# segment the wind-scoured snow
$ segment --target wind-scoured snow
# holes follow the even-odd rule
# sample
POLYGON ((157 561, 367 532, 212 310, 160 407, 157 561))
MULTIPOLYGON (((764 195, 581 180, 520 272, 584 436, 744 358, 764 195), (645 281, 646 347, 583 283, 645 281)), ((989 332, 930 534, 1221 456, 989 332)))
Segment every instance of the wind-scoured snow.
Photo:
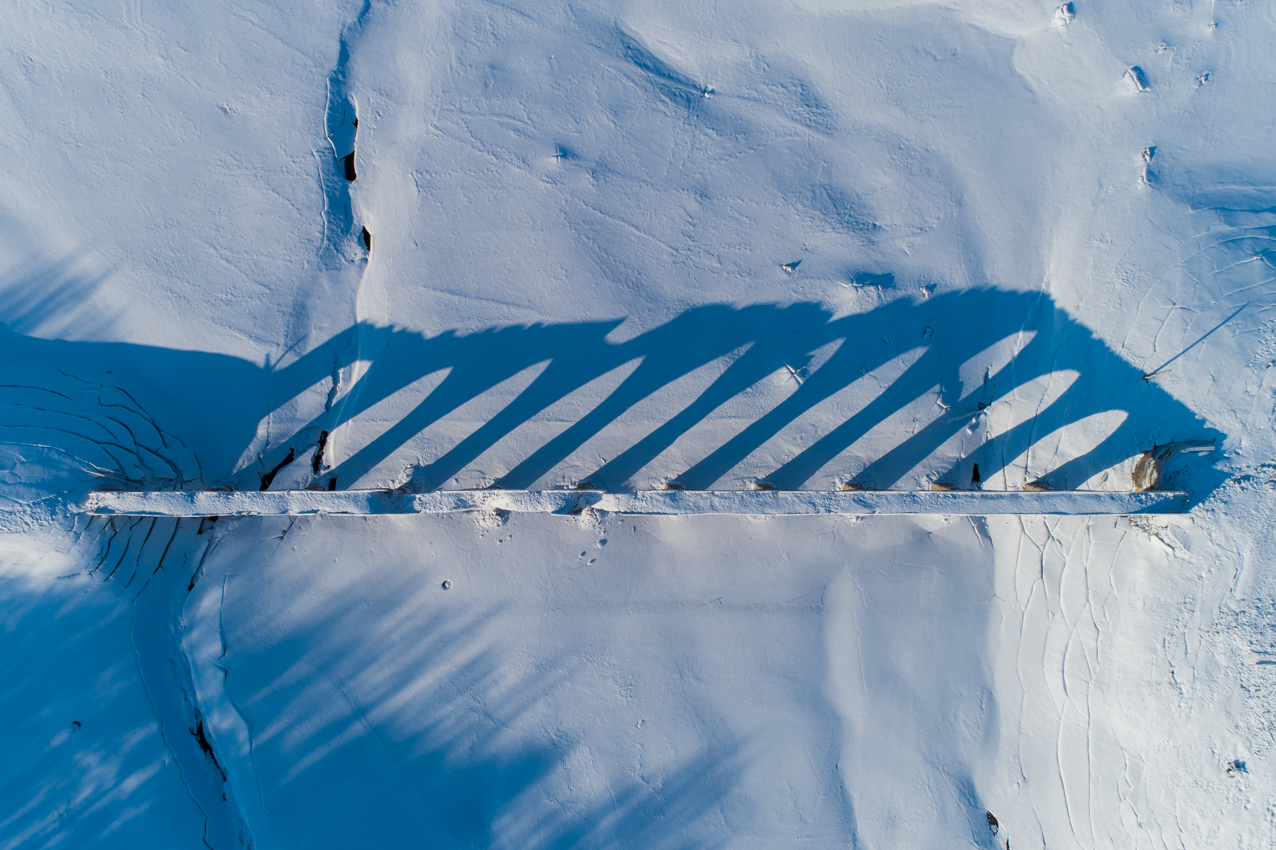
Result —
POLYGON ((1275 17, 1263 3, 854 2, 393 4, 378 0, 185 6, 89 2, 5 5, 0 70, 0 506, 0 850, 42 847, 1099 847, 1268 847, 1275 832, 1276 590, 1270 529, 1276 517, 1276 169, 1270 157, 1275 17))

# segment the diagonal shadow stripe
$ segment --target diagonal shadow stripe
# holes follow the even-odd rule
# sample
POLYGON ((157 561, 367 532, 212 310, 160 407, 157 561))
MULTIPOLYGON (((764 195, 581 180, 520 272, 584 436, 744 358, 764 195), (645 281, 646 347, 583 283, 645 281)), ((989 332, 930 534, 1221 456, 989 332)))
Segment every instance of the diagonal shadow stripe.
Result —
MULTIPOLYGON (((729 402, 785 369, 805 370, 819 351, 833 345, 832 353, 788 394, 719 445, 702 446, 703 454, 683 470, 665 470, 687 489, 708 489, 765 445, 776 440, 790 457, 764 479, 780 489, 805 487, 819 472, 857 472, 854 480, 867 487, 894 487, 979 416, 978 405, 1024 392, 1030 382, 1064 369, 1080 373, 1074 385, 1028 420, 985 440, 951 466, 947 476, 960 487, 976 462, 986 479, 1050 433, 1104 411, 1121 411, 1125 420, 1094 447, 1075 457, 1061 457, 1044 479, 1054 487, 1075 487, 1092 474, 1160 444, 1220 437, 1197 415, 1106 346, 1044 294, 980 289, 946 293, 916 302, 902 297, 865 313, 838 317, 818 303, 698 306, 625 341, 609 339, 622 320, 498 327, 467 334, 451 331, 429 337, 399 328, 355 324, 283 366, 261 365, 223 355, 121 344, 42 340, 5 330, 0 341, 14 369, 27 360, 73 373, 92 371, 133 393, 143 407, 163 412, 154 425, 187 445, 200 458, 204 485, 228 482, 242 489, 256 489, 258 475, 314 448, 319 434, 350 422, 429 374, 447 372, 437 386, 408 413, 316 480, 320 487, 335 479, 342 489, 353 487, 411 441, 421 441, 428 456, 430 426, 526 370, 543 363, 545 369, 517 396, 455 445, 410 474, 409 490, 434 490, 551 406, 614 370, 636 362, 632 372, 594 406, 512 465, 496 483, 510 489, 528 489, 594 438, 606 434, 639 403, 718 360, 724 369, 681 407, 654 421, 647 432, 595 469, 593 485, 615 490, 633 489, 635 478, 729 402), (369 365, 360 379, 260 456, 258 465, 234 469, 263 426, 294 400, 358 361, 369 365), (864 455, 865 437, 929 392, 944 404, 877 456, 864 455), (875 397, 849 402, 837 394, 902 357, 905 368, 875 397), (808 446, 784 445, 786 429, 813 411, 824 428, 808 446), (964 387, 962 380, 1000 342, 1021 339, 979 383, 964 387)), ((74 453, 86 438, 77 434, 64 449, 74 453)), ((78 410, 88 435, 95 420, 78 410)))

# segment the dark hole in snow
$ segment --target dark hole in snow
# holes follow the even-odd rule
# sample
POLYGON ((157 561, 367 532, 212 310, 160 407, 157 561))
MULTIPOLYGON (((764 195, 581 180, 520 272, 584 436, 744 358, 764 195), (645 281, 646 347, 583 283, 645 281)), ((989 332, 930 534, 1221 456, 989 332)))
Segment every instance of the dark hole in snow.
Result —
POLYGON ((441 585, 444 590, 450 589, 452 585, 451 580, 444 580, 441 585))
POLYGON ((294 461, 295 457, 295 451, 291 446, 288 455, 277 466, 268 472, 262 475, 260 489, 262 491, 268 490, 277 474, 284 468, 294 461))
POLYGON ((371 251, 372 238, 370 233, 366 227, 362 227, 362 236, 363 242, 367 251, 371 251))
POLYGON ((357 176, 355 165, 355 152, 351 153, 341 158, 344 171, 344 176, 346 180, 352 182, 356 180, 357 176))
POLYGON ((202 719, 198 719, 196 729, 189 730, 193 736, 197 739, 199 745, 204 754, 210 759, 221 774, 224 782, 226 776, 219 763, 216 757, 212 747, 205 733, 202 719))
POLYGON ((893 289, 897 285, 893 273, 882 273, 860 272, 849 276, 853 285, 857 287, 865 287, 869 286, 876 287, 880 289, 893 289))
POLYGON ((213 751, 204 731, 202 720, 197 723, 196 729, 192 730, 192 733, 197 739, 202 751, 211 758, 213 757, 213 751))
POLYGON ((981 478, 979 470, 978 464, 974 464, 973 467, 971 480, 972 484, 977 484, 981 483, 981 478))
POLYGON ((317 442, 317 449, 312 460, 312 469, 314 474, 319 474, 322 468, 324 452, 329 435, 329 430, 321 430, 317 442))
POLYGON ((987 822, 993 834, 996 835, 999 830, 999 821, 991 811, 986 811, 986 816, 987 822))
POLYGON ((337 487, 337 480, 334 476, 333 478, 329 479, 328 486, 328 491, 336 491, 337 487))

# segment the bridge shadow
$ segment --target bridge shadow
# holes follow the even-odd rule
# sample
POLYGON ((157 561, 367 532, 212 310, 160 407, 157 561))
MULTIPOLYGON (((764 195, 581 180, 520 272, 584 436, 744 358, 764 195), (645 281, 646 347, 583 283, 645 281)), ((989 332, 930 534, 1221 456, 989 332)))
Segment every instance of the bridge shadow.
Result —
MULTIPOLYGON (((9 330, 0 337, 4 357, 0 443, 67 443, 72 454, 95 441, 86 424, 111 412, 43 408, 30 399, 23 369, 53 369, 124 391, 164 441, 180 441, 198 458, 198 468, 178 476, 160 469, 150 476, 150 486, 269 486, 269 471, 312 456, 327 434, 429 375, 446 374, 418 405, 357 451, 308 477, 311 486, 348 488, 360 485, 375 467, 441 419, 538 363, 545 367, 513 400, 436 459, 412 471, 407 487, 420 491, 437 489, 534 417, 607 373, 629 365, 633 370, 592 408, 508 468, 495 484, 511 489, 531 486, 645 399, 716 360, 729 364, 697 395, 587 477, 596 488, 632 490, 635 476, 696 426, 777 371, 788 369, 798 382, 794 390, 721 444, 707 446, 691 466, 671 471, 678 487, 710 489, 732 469, 812 410, 831 426, 761 479, 780 489, 807 487, 818 472, 855 454, 856 443, 929 393, 935 395, 935 412, 876 456, 863 456, 845 477, 855 486, 890 489, 964 430, 987 435, 958 456, 938 478, 958 488, 988 482, 1045 437, 1100 413, 1117 413, 1121 421, 1094 446, 1064 457, 1039 477, 1041 486, 1067 489, 1154 447, 1185 440, 1218 440, 1221 433, 1101 342, 1044 294, 980 289, 946 293, 916 302, 903 297, 860 314, 837 317, 819 303, 701 306, 626 340, 609 339, 623 320, 502 327, 466 334, 451 331, 432 337, 397 328, 358 323, 282 366, 260 365, 233 356, 131 345, 38 339, 9 330), (1056 397, 1043 397, 1033 414, 995 433, 984 422, 989 406, 1066 372, 1076 378, 1056 397), (301 395, 360 360, 367 370, 349 390, 307 418, 281 415, 301 395), (896 360, 903 371, 857 408, 833 397, 847 388, 871 386, 869 376, 896 360), (273 436, 255 464, 237 468, 270 416, 292 423, 283 436, 273 436)), ((1203 471, 1191 480, 1196 491, 1212 490, 1221 476, 1203 471)), ((111 486, 138 478, 122 466, 111 486)))

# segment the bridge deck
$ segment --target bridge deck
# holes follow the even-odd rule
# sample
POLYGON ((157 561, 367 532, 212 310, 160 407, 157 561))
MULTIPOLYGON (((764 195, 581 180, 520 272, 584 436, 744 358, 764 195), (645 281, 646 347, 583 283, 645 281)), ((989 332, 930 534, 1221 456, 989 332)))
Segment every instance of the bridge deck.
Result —
POLYGON ((257 516, 441 514, 483 510, 528 513, 573 514, 587 509, 635 515, 899 515, 922 514, 951 515, 1118 515, 1183 513, 1188 509, 1188 494, 1175 491, 1116 492, 1106 491, 867 491, 757 490, 711 491, 667 490, 626 493, 567 490, 463 490, 417 493, 377 490, 320 491, 302 490, 266 491, 201 491, 93 492, 77 508, 78 512, 101 515, 193 517, 206 516, 257 516))

